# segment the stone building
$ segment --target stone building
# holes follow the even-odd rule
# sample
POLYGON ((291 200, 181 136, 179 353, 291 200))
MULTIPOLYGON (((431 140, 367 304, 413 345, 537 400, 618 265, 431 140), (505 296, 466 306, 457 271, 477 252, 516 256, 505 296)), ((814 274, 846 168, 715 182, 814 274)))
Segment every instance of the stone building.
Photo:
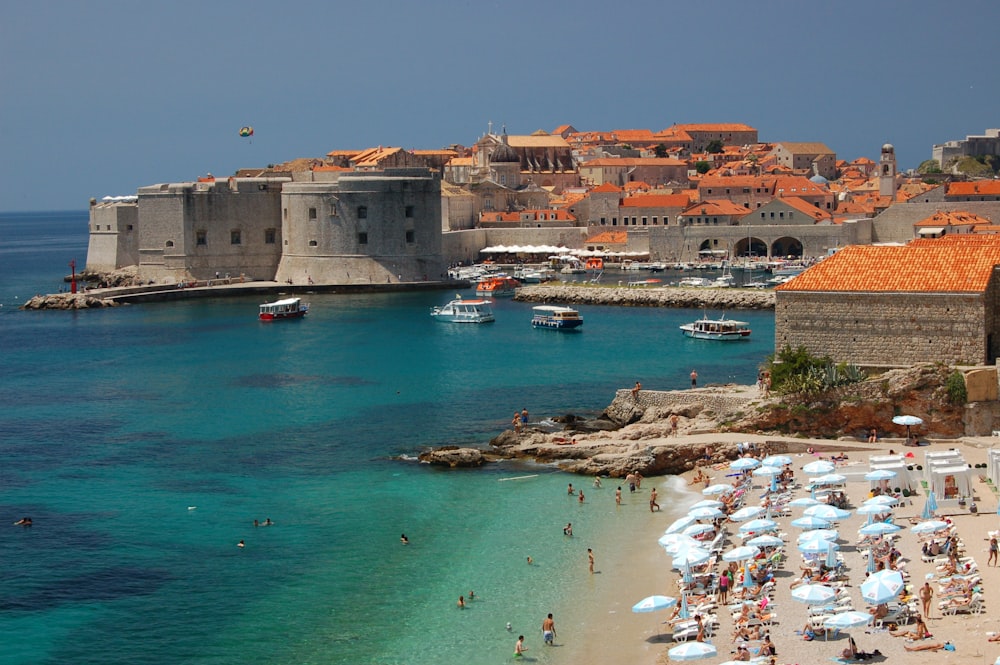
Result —
POLYGON ((850 246, 822 261, 776 289, 775 349, 804 347, 812 354, 861 365, 904 365, 939 362, 964 365, 994 364, 1000 353, 1000 240, 994 236, 953 235, 938 239, 915 240, 906 246, 850 246))
POLYGON ((107 197, 112 200, 99 202, 92 200, 89 211, 89 234, 86 267, 87 272, 109 272, 126 266, 137 265, 139 261, 138 203, 136 197, 107 197))
POLYGON ((938 161, 942 168, 947 169, 951 163, 967 156, 975 157, 989 155, 1000 155, 1000 129, 986 129, 984 135, 969 135, 963 140, 949 141, 945 143, 932 145, 932 158, 938 161))
POLYGON ((620 187, 629 182, 644 182, 654 186, 661 186, 671 184, 686 188, 688 181, 688 163, 677 159, 651 157, 641 158, 596 158, 581 163, 579 167, 581 181, 593 186, 609 183, 620 187))
POLYGON ((778 164, 798 172, 805 172, 811 175, 816 174, 832 181, 837 178, 836 153, 821 142, 782 142, 775 144, 771 153, 776 157, 778 164))
POLYGON ((687 148, 692 152, 703 152, 710 142, 719 141, 724 145, 731 145, 740 146, 758 144, 758 133, 756 129, 742 123, 696 123, 694 124, 675 124, 659 133, 665 137, 674 134, 679 135, 684 134, 691 140, 687 148))

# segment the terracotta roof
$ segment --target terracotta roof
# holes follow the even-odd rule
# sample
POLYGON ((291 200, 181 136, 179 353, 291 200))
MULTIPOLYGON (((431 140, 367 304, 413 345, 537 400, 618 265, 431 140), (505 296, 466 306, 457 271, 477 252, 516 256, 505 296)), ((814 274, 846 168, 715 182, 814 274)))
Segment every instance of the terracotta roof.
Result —
POLYGON ((830 154, 834 154, 834 152, 824 144, 819 142, 776 142, 775 146, 781 145, 787 151, 794 154, 815 154, 819 155, 830 154))
POLYGON ((622 142, 639 141, 651 141, 655 140, 654 136, 651 130, 647 129, 627 129, 625 130, 613 130, 613 133, 617 140, 622 142))
POLYGON ((608 193, 619 193, 623 190, 609 182, 601 185, 592 189, 591 192, 608 193))
POLYGON ((738 217, 742 217, 752 212, 743 206, 732 202, 727 199, 719 199, 715 200, 706 200, 694 203, 680 213, 686 216, 709 215, 725 215, 738 217))
POLYGON ((648 183, 641 181, 631 181, 624 184, 625 191, 629 192, 646 191, 652 188, 648 183))
POLYGON ((780 201, 813 218, 815 222, 818 222, 832 219, 832 214, 819 208, 808 202, 798 197, 791 196, 780 199, 780 201))
POLYGON ((446 163, 450 166, 472 166, 474 163, 474 157, 454 157, 446 163))
POLYGON ((583 242, 587 243, 618 244, 625 244, 627 241, 627 231, 604 231, 588 238, 583 242))
POLYGON ((1000 265, 1000 239, 995 236, 952 235, 939 239, 915 240, 904 246, 885 246, 857 245, 846 247, 775 289, 781 292, 871 292, 978 293, 984 292, 996 266, 1000 265))
POLYGON ((671 158, 661 158, 651 157, 649 158, 600 158, 589 160, 581 164, 581 168, 594 166, 603 167, 623 167, 646 166, 686 166, 687 162, 671 158))
POLYGON ((685 194, 672 194, 666 195, 648 194, 631 196, 624 199, 621 205, 623 207, 641 207, 645 208, 658 207, 685 208, 689 206, 691 202, 690 198, 685 194))
POLYGON ((993 196, 1000 195, 1000 180, 977 180, 979 181, 959 182, 952 182, 947 185, 946 196, 979 196, 986 195, 993 196))
POLYGON ((756 131, 754 128, 742 123, 698 123, 694 124, 677 124, 672 127, 688 132, 692 131, 709 132, 739 132, 756 131))
POLYGON ((560 135, 546 135, 531 135, 527 136, 521 135, 508 135, 507 142, 511 147, 518 148, 552 147, 569 148, 569 144, 560 135))
POLYGON ((991 222, 989 218, 980 216, 966 211, 938 211, 931 216, 915 223, 914 226, 921 227, 957 226, 978 225, 989 225, 991 222))

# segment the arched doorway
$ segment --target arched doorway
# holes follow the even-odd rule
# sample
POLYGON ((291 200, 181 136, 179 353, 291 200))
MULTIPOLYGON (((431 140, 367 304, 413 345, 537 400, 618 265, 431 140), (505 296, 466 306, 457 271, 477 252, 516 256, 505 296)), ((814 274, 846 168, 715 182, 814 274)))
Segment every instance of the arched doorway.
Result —
POLYGON ((733 253, 735 257, 760 258, 766 258, 768 254, 767 249, 767 244, 759 238, 753 237, 749 237, 738 240, 734 245, 733 253))
POLYGON ((729 249, 726 240, 715 238, 707 238, 699 245, 698 254, 700 260, 719 260, 729 257, 729 249))
POLYGON ((772 244, 772 250, 771 255, 776 258, 780 257, 793 258, 802 258, 803 252, 803 247, 801 241, 792 237, 782 237, 775 240, 772 244))

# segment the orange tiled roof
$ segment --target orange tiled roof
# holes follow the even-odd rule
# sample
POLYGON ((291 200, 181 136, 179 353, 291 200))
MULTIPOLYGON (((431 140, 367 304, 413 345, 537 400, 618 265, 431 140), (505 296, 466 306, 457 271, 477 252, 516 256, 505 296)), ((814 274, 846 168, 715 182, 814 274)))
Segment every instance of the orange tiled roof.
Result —
POLYGON ((641 195, 630 196, 624 199, 622 203, 622 207, 641 207, 645 208, 658 207, 687 208, 692 202, 687 194, 646 194, 641 195))
POLYGON ((591 192, 608 193, 619 193, 623 190, 609 182, 601 185, 592 189, 591 192))
POLYGON ((989 225, 991 222, 989 218, 980 216, 966 211, 938 211, 929 217, 914 223, 914 226, 921 227, 956 226, 979 225, 989 225))
POLYGON ((584 242, 590 244, 590 243, 613 244, 625 244, 627 241, 627 231, 606 231, 597 234, 586 239, 584 242))
POLYGON ((904 246, 883 246, 857 245, 846 247, 775 289, 781 292, 870 292, 981 293, 985 290, 996 266, 1000 265, 1000 239, 995 236, 980 236, 963 235, 932 239, 915 240, 904 246))
POLYGON ((641 181, 631 181, 624 184, 625 191, 629 192, 646 191, 652 188, 648 183, 641 181))
POLYGON ((711 215, 726 215, 738 217, 743 217, 752 211, 727 199, 713 199, 694 203, 680 213, 684 216, 711 215))
POLYGON ((672 126, 684 131, 721 132, 739 132, 756 131, 754 128, 742 123, 697 123, 693 124, 679 124, 672 126))
POLYGON ((993 196, 1000 195, 1000 180, 977 180, 979 181, 959 182, 952 182, 947 185, 946 196, 979 196, 986 195, 993 196))
POLYGON ((799 197, 790 196, 782 198, 781 201, 786 204, 813 218, 815 222, 818 222, 832 219, 832 214, 817 207, 799 197))
POLYGON ((687 162, 671 158, 644 157, 634 158, 627 157, 617 158, 611 158, 597 158, 584 162, 580 167, 620 167, 625 168, 639 166, 674 166, 678 167, 685 166, 687 162))

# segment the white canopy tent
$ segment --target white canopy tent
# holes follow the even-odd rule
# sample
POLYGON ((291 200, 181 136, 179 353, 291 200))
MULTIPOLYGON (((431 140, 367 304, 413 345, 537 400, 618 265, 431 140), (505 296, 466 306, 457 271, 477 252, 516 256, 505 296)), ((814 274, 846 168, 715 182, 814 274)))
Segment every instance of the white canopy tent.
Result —
POLYGON ((971 471, 966 463, 949 466, 942 466, 936 465, 932 472, 930 483, 931 489, 934 493, 939 503, 970 497, 973 495, 971 471))
POLYGON ((988 476, 993 482, 994 486, 1000 484, 1000 448, 991 448, 987 453, 988 464, 987 468, 988 472, 988 476))
MULTIPOLYGON (((917 486, 917 480, 909 469, 904 461, 895 461, 897 462, 878 463, 870 463, 870 471, 883 470, 895 472, 896 476, 888 481, 888 486, 892 488, 908 489, 912 492, 917 486)), ((880 486, 884 486, 884 484, 877 480, 872 480, 869 485, 873 488, 880 486)))
POLYGON ((935 464, 939 464, 943 462, 960 463, 964 464, 964 460, 960 452, 953 449, 945 451, 929 451, 925 453, 924 470, 924 475, 926 480, 930 480, 931 476, 931 469, 935 464))

